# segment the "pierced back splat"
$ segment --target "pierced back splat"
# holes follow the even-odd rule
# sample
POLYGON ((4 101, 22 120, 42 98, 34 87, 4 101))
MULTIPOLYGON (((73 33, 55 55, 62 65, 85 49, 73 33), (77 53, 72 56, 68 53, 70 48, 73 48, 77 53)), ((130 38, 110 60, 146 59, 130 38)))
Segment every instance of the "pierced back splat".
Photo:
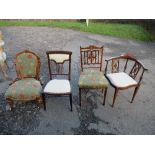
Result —
POLYGON ((141 65, 137 62, 135 62, 134 65, 131 70, 129 74, 129 76, 133 78, 134 79, 135 79, 137 75, 141 68, 141 65))
POLYGON ((116 73, 119 72, 119 59, 112 59, 112 73, 116 73))
POLYGON ((102 65, 103 50, 103 46, 101 47, 97 47, 93 45, 91 45, 87 47, 80 47, 81 61, 81 66, 82 72, 84 68, 100 68, 101 71, 102 65))

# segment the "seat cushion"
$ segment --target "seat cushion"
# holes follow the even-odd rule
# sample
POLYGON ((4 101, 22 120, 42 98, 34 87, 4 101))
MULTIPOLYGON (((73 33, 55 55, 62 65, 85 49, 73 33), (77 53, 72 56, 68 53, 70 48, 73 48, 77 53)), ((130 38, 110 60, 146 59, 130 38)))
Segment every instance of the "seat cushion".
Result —
POLYGON ((114 86, 122 88, 120 87, 126 87, 130 86, 135 85, 138 83, 126 73, 125 72, 121 72, 119 73, 113 73, 105 75, 107 76, 107 77, 114 86))
POLYGON ((108 87, 108 83, 109 84, 107 80, 103 74, 103 72, 97 71, 92 69, 88 69, 83 72, 81 72, 78 85, 79 85, 80 88, 96 89, 98 89, 108 87))
POLYGON ((69 80, 63 79, 52 79, 54 80, 50 80, 46 85, 44 89, 44 93, 54 94, 58 94, 69 93, 71 92, 71 88, 69 80))
POLYGON ((32 78, 28 78, 24 79, 17 81, 10 86, 6 92, 5 95, 6 98, 10 98, 14 100, 22 100, 20 101, 29 100, 34 100, 39 97, 40 97, 42 89, 42 87, 39 81, 36 80, 32 78))

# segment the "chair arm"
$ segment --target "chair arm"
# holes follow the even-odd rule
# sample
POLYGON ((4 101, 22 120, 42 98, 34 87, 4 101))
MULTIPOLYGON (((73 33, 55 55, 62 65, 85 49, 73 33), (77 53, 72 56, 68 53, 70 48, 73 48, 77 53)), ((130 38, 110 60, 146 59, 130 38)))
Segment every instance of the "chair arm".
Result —
POLYGON ((144 65, 143 67, 143 71, 138 82, 138 84, 140 84, 143 78, 143 75, 145 71, 148 71, 148 69, 144 68, 144 65))

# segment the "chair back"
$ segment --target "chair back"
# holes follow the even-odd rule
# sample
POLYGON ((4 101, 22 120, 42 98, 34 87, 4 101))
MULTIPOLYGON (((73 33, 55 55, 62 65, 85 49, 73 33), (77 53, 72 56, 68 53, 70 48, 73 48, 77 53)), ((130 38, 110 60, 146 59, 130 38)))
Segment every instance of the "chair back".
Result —
POLYGON ((34 78, 38 80, 39 80, 40 64, 40 60, 39 56, 38 56, 34 53, 30 51, 26 50, 17 54, 16 55, 15 60, 15 64, 17 76, 17 78, 21 79, 26 78, 34 78))
POLYGON ((93 45, 91 45, 87 47, 80 47, 81 64, 81 66, 82 72, 84 69, 91 68, 96 68, 100 69, 100 71, 102 70, 102 66, 103 52, 103 45, 102 47, 98 47, 93 45))
POLYGON ((72 52, 68 51, 48 51, 46 52, 48 60, 48 65, 49 69, 50 79, 54 78, 52 77, 61 76, 67 76, 69 81, 71 78, 71 58, 72 52))

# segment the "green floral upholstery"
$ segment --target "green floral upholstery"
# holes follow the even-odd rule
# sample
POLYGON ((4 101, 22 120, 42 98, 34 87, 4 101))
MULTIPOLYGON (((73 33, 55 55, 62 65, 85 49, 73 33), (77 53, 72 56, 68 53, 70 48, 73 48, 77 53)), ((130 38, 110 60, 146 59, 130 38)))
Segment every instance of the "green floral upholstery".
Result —
POLYGON ((16 67, 17 75, 19 78, 30 77, 36 77, 37 73, 38 64, 38 60, 36 56, 37 55, 35 55, 32 53, 25 53, 27 52, 19 54, 16 58, 16 67))
POLYGON ((81 88, 96 89, 101 89, 109 86, 107 85, 109 84, 107 80, 103 74, 104 73, 96 70, 90 69, 88 69, 83 72, 81 72, 79 80, 79 87, 81 88))
POLYGON ((29 100, 36 100, 34 99, 39 98, 42 90, 42 87, 39 81, 38 81, 33 78, 26 78, 21 80, 20 80, 13 83, 8 89, 5 94, 5 98, 9 98, 13 100, 22 100, 20 101, 29 100))

